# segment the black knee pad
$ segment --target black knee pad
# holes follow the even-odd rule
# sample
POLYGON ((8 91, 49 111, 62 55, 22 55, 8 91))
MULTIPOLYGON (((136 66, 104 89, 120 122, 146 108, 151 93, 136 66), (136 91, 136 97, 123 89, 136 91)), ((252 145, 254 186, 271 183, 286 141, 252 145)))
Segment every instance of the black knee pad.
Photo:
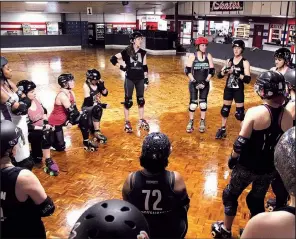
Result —
POLYGON ((246 198, 247 205, 250 211, 252 217, 256 215, 265 211, 264 202, 264 200, 265 196, 261 197, 257 197, 250 191, 246 198))
POLYGON ((125 97, 124 106, 126 109, 130 109, 133 105, 133 102, 131 98, 125 97))
POLYGON ((98 122, 101 120, 102 114, 103 111, 101 106, 99 105, 95 105, 94 107, 93 105, 92 111, 92 115, 93 121, 98 122))
POLYGON ((231 106, 232 105, 223 105, 222 109, 221 110, 221 115, 226 118, 228 117, 230 112, 231 106))
POLYGON ((244 107, 236 107, 236 111, 235 116, 237 120, 242 121, 244 120, 245 115, 244 111, 244 107))
POLYGON ((207 112, 207 103, 206 99, 201 99, 200 98, 199 103, 200 110, 205 112, 206 110, 207 112))
POLYGON ((55 126, 55 132, 54 130, 53 135, 54 141, 53 139, 52 143, 54 147, 57 151, 64 151, 66 147, 66 145, 64 139, 63 129, 62 126, 55 126))
POLYGON ((144 97, 137 97, 137 102, 138 106, 143 107, 145 105, 145 101, 144 97))
POLYGON ((51 147, 52 143, 52 137, 53 131, 50 129, 45 129, 47 130, 43 130, 43 136, 41 144, 42 145, 42 149, 49 149, 51 147))
POLYGON ((83 110, 81 116, 79 120, 79 127, 83 132, 83 130, 88 131, 89 129, 89 117, 90 117, 88 112, 85 110, 83 110))
POLYGON ((225 209, 224 207, 224 213, 228 216, 235 216, 237 211, 238 203, 238 196, 236 196, 233 194, 231 192, 229 185, 227 185, 225 189, 223 191, 222 198, 225 209))

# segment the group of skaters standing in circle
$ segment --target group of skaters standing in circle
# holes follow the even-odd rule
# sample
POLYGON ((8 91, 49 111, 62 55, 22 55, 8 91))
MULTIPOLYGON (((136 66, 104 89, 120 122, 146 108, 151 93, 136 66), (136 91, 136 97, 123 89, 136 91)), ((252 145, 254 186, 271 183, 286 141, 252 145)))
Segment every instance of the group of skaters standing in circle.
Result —
MULTIPOLYGON (((235 117, 241 122, 241 128, 228 161, 228 166, 232 170, 230 181, 223 192, 224 220, 213 223, 211 230, 214 237, 231 238, 231 227, 238 208, 238 198, 246 187, 252 183, 252 189, 246 198, 251 219, 242 235, 243 239, 263 235, 268 236, 274 226, 274 233, 269 235, 283 235, 288 239, 293 234, 290 223, 291 214, 295 214, 295 170, 295 108, 295 70, 289 68, 291 54, 287 48, 281 48, 275 52, 276 68, 262 73, 256 79, 255 90, 264 103, 244 111, 244 83, 250 83, 250 65, 242 55, 245 48, 243 40, 234 40, 233 45, 234 58, 230 58, 217 75, 219 79, 227 75, 221 112, 222 118, 222 126, 216 134, 217 140, 226 137, 226 121, 234 98, 236 105, 235 117), (270 183, 277 198, 269 201, 277 212, 273 213, 275 219, 266 224, 259 219, 274 217, 264 214, 264 199, 270 183), (287 221, 284 229, 277 228, 282 221, 287 221)), ((20 81, 17 86, 10 81, 12 74, 7 60, 1 56, 1 176, 3 201, 1 211, 4 223, 4 235, 35 237, 44 237, 45 233, 41 217, 48 216, 54 212, 54 202, 45 192, 39 181, 33 173, 22 168, 32 169, 34 161, 41 161, 43 156, 49 173, 56 175, 59 171, 57 166, 50 156, 50 146, 61 152, 65 147, 63 125, 79 125, 83 138, 83 144, 86 150, 93 151, 98 148, 98 140, 104 144, 107 140, 100 130, 101 111, 109 106, 101 102, 101 96, 107 96, 108 92, 98 70, 87 70, 84 88, 84 100, 81 113, 78 111, 73 90, 75 83, 73 74, 61 74, 58 79, 61 89, 56 96, 52 113, 48 116, 47 111, 36 98, 36 85, 30 81, 20 81), (88 139, 92 131, 96 140, 88 139), (33 161, 28 147, 31 142, 33 161), (28 216, 28 211, 30 215, 25 224, 23 218, 28 216), (16 224, 21 230, 14 230, 16 224)), ((129 175, 123 185, 122 196, 126 203, 121 201, 107 201, 94 205, 83 214, 72 229, 70 238, 93 237, 99 238, 129 236, 140 238, 184 238, 188 228, 187 213, 189 209, 190 201, 184 181, 179 173, 166 170, 172 149, 170 141, 166 135, 158 132, 149 134, 144 140, 139 161, 143 169, 129 175), (134 210, 132 204, 140 211, 134 210)), ((133 106, 132 95, 135 87, 139 114, 139 127, 149 131, 149 126, 144 117, 144 91, 149 87, 146 51, 140 48, 142 35, 136 32, 131 35, 131 45, 110 59, 111 63, 126 72, 124 109, 126 132, 132 132, 132 127, 129 121, 129 109, 133 106), (120 66, 119 59, 123 60, 125 64, 120 66)), ((189 114, 190 120, 186 129, 190 134, 193 130, 194 112, 199 105, 202 113, 199 128, 199 132, 205 132, 206 127, 205 118, 209 88, 209 82, 215 74, 212 56, 205 51, 208 43, 207 38, 197 38, 196 42, 197 52, 188 56, 185 72, 189 79, 189 89, 190 95, 189 114)))

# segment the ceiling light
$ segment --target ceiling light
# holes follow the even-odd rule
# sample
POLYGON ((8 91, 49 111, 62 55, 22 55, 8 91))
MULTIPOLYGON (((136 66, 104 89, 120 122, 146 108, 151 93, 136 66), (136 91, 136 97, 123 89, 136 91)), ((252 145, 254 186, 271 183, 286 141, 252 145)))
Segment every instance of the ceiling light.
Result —
POLYGON ((25 2, 28 4, 47 4, 49 2, 25 2))

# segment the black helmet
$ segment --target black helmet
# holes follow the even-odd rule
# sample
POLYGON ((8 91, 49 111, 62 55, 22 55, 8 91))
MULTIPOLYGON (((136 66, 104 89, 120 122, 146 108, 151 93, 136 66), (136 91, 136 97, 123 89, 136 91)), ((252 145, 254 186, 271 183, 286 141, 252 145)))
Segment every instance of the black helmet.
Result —
POLYGON ((276 96, 283 95, 284 97, 285 91, 285 79, 283 75, 281 73, 273 71, 267 71, 262 73, 258 76, 254 86, 255 90, 259 96, 263 99, 271 99, 275 97, 276 96))
POLYGON ((3 70, 2 70, 5 65, 8 64, 8 61, 5 57, 1 56, 1 64, 0 62, 1 66, 0 73, 0 77, 3 78, 4 74, 3 75, 3 70))
POLYGON ((92 70, 87 70, 86 74, 86 78, 90 80, 97 80, 97 81, 101 79, 101 76, 99 71, 95 69, 90 69, 92 70))
POLYGON ((64 73, 66 74, 61 74, 58 78, 58 83, 62 88, 66 88, 68 81, 74 80, 74 78, 72 74, 70 73, 64 73))
POLYGON ((143 34, 139 32, 132 32, 134 33, 130 34, 129 38, 131 43, 137 38, 139 37, 143 37, 143 34))
POLYGON ((164 169, 168 164, 168 158, 170 154, 171 144, 168 137, 164 134, 159 132, 153 132, 146 136, 143 143, 142 148, 142 152, 140 158, 140 162, 141 166, 151 172, 158 172, 164 169))
POLYGON ((274 57, 282 59, 284 59, 285 63, 289 64, 291 61, 291 51, 289 49, 285 48, 279 48, 279 49, 275 51, 274 56, 274 57))
POLYGON ((1 124, 0 129, 1 127, 1 133, 0 131, 1 138, 0 136, 1 144, 1 158, 4 156, 7 151, 8 150, 13 148, 17 143, 18 143, 20 136, 24 144, 24 137, 22 133, 22 130, 9 120, 4 120, 0 122, 1 124))
POLYGON ((30 91, 36 88, 36 86, 34 82, 27 80, 23 80, 17 83, 17 85, 18 89, 23 92, 23 93, 27 95, 29 91, 30 91))
POLYGON ((295 79, 296 75, 295 77, 295 69, 289 69, 285 74, 284 76, 285 80, 288 85, 289 88, 295 90, 296 90, 295 79))
POLYGON ((232 48, 237 47, 243 48, 242 49, 244 52, 245 48, 245 44, 243 40, 234 40, 232 44, 232 48))
POLYGON ((80 217, 75 224, 69 235, 69 239, 92 238, 137 238, 141 231, 145 231, 149 236, 149 229, 148 224, 145 218, 141 212, 133 205, 126 201, 115 199, 111 199, 113 200, 108 200, 97 203, 86 210, 80 217))

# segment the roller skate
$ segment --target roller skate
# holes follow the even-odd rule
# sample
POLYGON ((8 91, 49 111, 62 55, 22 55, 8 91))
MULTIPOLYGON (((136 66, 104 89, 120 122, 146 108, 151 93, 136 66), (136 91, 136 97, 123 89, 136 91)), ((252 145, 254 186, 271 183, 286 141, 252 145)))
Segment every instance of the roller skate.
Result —
POLYGON ((200 120, 199 132, 204 133, 205 131, 206 125, 205 124, 205 120, 203 119, 200 120))
POLYGON ((97 141, 95 140, 84 140, 83 142, 84 146, 84 150, 88 152, 90 151, 91 152, 97 151, 99 146, 97 141))
POLYGON ((213 223, 211 229, 211 233, 213 238, 231 238, 232 236, 231 232, 229 232, 223 229, 222 226, 224 223, 222 221, 218 221, 218 222, 213 223))
POLYGON ((219 129, 218 130, 216 134, 216 139, 219 139, 226 138, 227 134, 226 133, 226 128, 223 128, 223 127, 219 129))
POLYGON ((125 132, 130 133, 132 133, 133 129, 132 131, 132 127, 130 121, 126 121, 125 123, 125 127, 124 128, 125 132))
POLYGON ((99 143, 104 144, 107 142, 107 137, 102 134, 100 130, 96 130, 94 133, 94 138, 95 136, 94 140, 97 141, 99 141, 99 143))
POLYGON ((276 208, 276 198, 272 198, 268 199, 266 203, 266 207, 270 213, 271 212, 275 210, 274 209, 276 208))
POLYGON ((194 120, 192 119, 190 119, 188 124, 186 128, 187 133, 192 133, 194 130, 193 123, 194 125, 194 120))
POLYGON ((55 161, 54 162, 51 158, 47 158, 46 160, 45 158, 45 165, 46 165, 44 169, 44 173, 45 172, 51 176, 57 176, 59 174, 59 170, 58 166, 55 161))
POLYGON ((138 125, 138 130, 143 129, 146 131, 149 131, 150 128, 148 122, 144 119, 140 119, 138 125))

